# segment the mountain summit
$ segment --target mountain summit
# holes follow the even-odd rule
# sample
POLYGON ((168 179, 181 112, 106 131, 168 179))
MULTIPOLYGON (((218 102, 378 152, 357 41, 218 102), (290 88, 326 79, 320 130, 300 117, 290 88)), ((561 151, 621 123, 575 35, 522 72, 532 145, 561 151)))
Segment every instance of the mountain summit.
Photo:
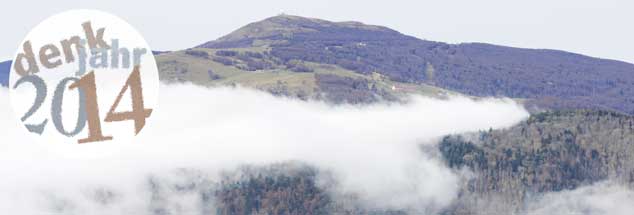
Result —
POLYGON ((205 43, 197 47, 211 49, 258 48, 265 50, 264 54, 283 63, 293 61, 309 62, 336 66, 365 75, 378 73, 396 82, 419 84, 423 83, 474 96, 502 96, 515 98, 528 99, 530 106, 559 109, 576 108, 602 109, 634 114, 634 65, 618 61, 594 58, 558 50, 514 48, 480 43, 451 44, 423 40, 402 34, 389 28, 353 22, 333 22, 317 19, 286 15, 280 15, 249 24, 217 40, 205 43))
MULTIPOLYGON (((253 45, 252 43, 257 40, 277 39, 286 38, 291 38, 294 34, 307 33, 327 33, 325 32, 338 33, 353 32, 360 31, 364 33, 381 34, 392 34, 400 37, 400 33, 385 27, 372 25, 368 25, 358 22, 349 21, 345 22, 334 22, 313 18, 309 18, 283 14, 249 24, 234 31, 229 34, 222 37, 217 40, 208 42, 197 47, 205 48, 237 46, 246 46, 253 45)), ((356 36, 364 36, 358 34, 356 36)))

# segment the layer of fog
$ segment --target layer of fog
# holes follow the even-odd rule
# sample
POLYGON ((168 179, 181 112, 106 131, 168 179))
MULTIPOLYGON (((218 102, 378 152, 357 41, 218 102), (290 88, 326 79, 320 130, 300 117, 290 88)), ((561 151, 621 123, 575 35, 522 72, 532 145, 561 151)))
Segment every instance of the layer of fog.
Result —
MULTIPOLYGON (((456 197, 460 184, 460 175, 445 167, 434 150, 421 151, 421 145, 433 146, 441 135, 507 127, 527 118, 528 114, 521 106, 508 99, 484 99, 477 101, 460 97, 442 100, 414 96, 408 104, 378 104, 367 106, 334 106, 314 101, 307 102, 291 99, 274 97, 266 93, 247 89, 223 88, 208 89, 189 85, 161 86, 160 105, 135 143, 104 142, 80 145, 32 142, 11 114, 7 105, 0 105, 0 176, 0 210, 16 214, 149 214, 156 200, 148 190, 147 178, 151 175, 177 181, 185 179, 173 171, 182 168, 197 169, 204 173, 195 180, 213 182, 221 170, 230 170, 242 164, 266 164, 288 161, 301 161, 332 173, 338 182, 336 193, 356 193, 367 206, 382 208, 420 208, 432 211, 449 205, 456 197)), ((160 201, 164 209, 179 214, 201 214, 206 204, 194 194, 173 192, 168 189, 160 201)), ((0 101, 8 103, 7 90, 0 88, 0 101)))
POLYGON ((549 215, 572 214, 610 215, 630 215, 634 210, 634 191, 628 187, 612 181, 605 181, 592 185, 578 188, 574 190, 548 193, 534 201, 529 202, 526 214, 533 215, 549 215))

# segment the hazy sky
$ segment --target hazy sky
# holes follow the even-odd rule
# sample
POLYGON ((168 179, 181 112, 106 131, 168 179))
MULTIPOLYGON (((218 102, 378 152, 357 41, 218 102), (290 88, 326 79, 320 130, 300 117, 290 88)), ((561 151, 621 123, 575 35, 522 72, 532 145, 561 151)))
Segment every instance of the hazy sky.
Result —
POLYGON ((286 0, 247 1, 243 0, 209 1, 180 0, 176 1, 135 1, 125 0, 91 1, 76 1, 68 0, 46 1, 13 0, 3 5, 0 18, 3 31, 0 43, 0 59, 11 59, 21 41, 31 28, 50 15, 70 9, 84 8, 101 10, 115 14, 127 20, 141 32, 154 50, 174 50, 188 48, 217 38, 248 23, 283 13, 340 21, 354 20, 370 24, 383 25, 419 38, 453 43, 468 42, 482 42, 519 47, 559 49, 599 57, 634 62, 634 12, 634 1, 628 0, 541 0, 521 1, 499 0, 440 0, 436 1, 418 0, 407 1, 403 0, 376 1, 366 0, 314 0, 310 1, 286 0))

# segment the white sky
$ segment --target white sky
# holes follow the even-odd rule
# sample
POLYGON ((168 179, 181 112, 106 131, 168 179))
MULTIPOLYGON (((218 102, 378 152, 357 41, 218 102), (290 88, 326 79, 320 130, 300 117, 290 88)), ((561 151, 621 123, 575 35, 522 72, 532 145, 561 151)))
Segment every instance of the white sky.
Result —
POLYGON ((360 21, 365 23, 387 26, 403 33, 425 39, 452 43, 469 42, 481 42, 518 47, 559 49, 604 58, 617 59, 634 63, 634 0, 538 0, 524 1, 502 0, 440 0, 436 1, 418 0, 380 0, 314 0, 310 1, 290 0, 264 0, 247 1, 243 0, 203 1, 188 0, 148 1, 115 0, 101 1, 80 1, 64 0, 48 1, 10 0, 3 3, 0 18, 2 39, 0 43, 0 60, 11 59, 21 41, 31 28, 50 15, 67 10, 80 8, 97 9, 112 13, 125 19, 143 34, 153 50, 176 50, 188 48, 217 38, 249 23, 282 13, 340 21, 360 21))

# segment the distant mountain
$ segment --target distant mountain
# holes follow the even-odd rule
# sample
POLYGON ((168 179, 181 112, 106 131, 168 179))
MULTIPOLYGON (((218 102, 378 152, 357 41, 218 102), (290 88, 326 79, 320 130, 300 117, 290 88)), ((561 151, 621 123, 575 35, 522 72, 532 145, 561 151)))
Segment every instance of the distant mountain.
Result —
MULTIPOLYGON (((449 44, 418 39, 385 27, 364 24, 357 22, 336 22, 286 15, 280 15, 249 24, 217 40, 211 41, 191 49, 173 52, 162 52, 156 56, 163 81, 187 81, 204 85, 214 85, 239 84, 257 88, 280 95, 331 100, 335 102, 365 103, 381 100, 393 100, 402 94, 415 93, 438 96, 454 93, 475 96, 501 96, 522 99, 530 109, 599 109, 634 114, 634 65, 619 61, 600 59, 562 51, 539 49, 522 49, 479 43, 449 44)), ((8 62, 0 64, 0 81, 6 84, 6 78, 8 62)))
POLYGON ((356 22, 333 22, 295 16, 281 15, 250 24, 214 41, 207 42, 197 47, 199 49, 258 49, 267 57, 281 61, 279 64, 298 61, 337 66, 360 74, 369 75, 375 72, 399 83, 426 84, 474 96, 501 96, 529 99, 529 105, 556 109, 569 108, 586 108, 612 110, 634 114, 634 65, 623 62, 594 58, 562 51, 539 49, 522 49, 478 43, 456 44, 449 44, 418 39, 384 27, 368 25, 356 22))
POLYGON ((11 65, 11 61, 6 61, 4 62, 0 62, 0 86, 8 86, 10 69, 11 65))

